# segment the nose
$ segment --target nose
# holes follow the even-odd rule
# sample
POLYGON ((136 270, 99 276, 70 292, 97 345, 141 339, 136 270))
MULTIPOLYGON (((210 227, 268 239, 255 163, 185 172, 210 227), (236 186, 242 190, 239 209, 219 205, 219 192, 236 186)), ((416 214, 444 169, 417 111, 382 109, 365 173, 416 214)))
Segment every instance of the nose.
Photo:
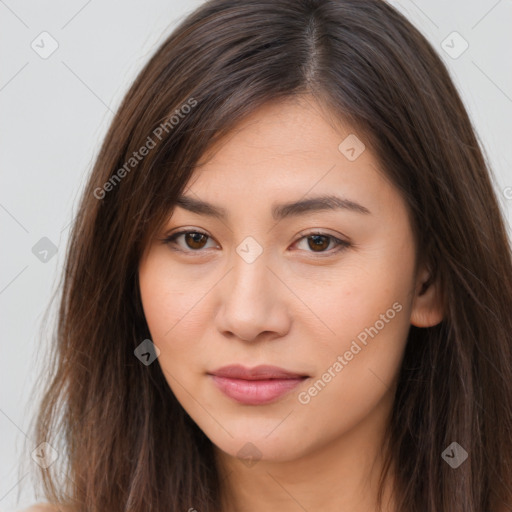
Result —
POLYGON ((291 322, 290 314, 291 306, 287 301, 291 300, 291 294, 276 275, 276 271, 270 268, 264 252, 254 261, 249 263, 236 253, 233 259, 233 265, 227 276, 222 280, 222 284, 217 289, 217 299, 220 303, 217 312, 216 319, 217 329, 225 336, 242 340, 246 342, 252 342, 262 339, 277 338, 285 335, 290 328, 291 322))

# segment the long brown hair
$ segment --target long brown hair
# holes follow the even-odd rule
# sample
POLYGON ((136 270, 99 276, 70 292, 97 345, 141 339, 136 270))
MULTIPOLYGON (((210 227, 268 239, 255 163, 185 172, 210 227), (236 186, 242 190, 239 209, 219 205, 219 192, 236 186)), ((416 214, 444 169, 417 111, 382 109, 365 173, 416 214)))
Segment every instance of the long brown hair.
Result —
POLYGON ((59 451, 59 459, 40 474, 46 499, 72 511, 183 511, 218 512, 220 479, 214 461, 212 444, 186 413, 169 388, 159 364, 142 365, 133 352, 150 335, 141 306, 136 269, 148 241, 168 215, 202 155, 242 119, 266 102, 310 93, 336 117, 347 121, 377 156, 387 176, 403 195, 413 219, 418 258, 427 263, 442 292, 445 320, 430 329, 411 326, 393 408, 384 478, 393 463, 397 509, 401 512, 498 512, 503 503, 512 504, 512 256, 491 175, 463 104, 442 61, 424 37, 401 14, 381 0, 211 0, 187 17, 158 49, 133 83, 113 120, 83 194, 69 240, 54 344, 46 369, 50 374, 34 427, 35 445, 45 441, 59 451), (442 459, 442 452, 454 441, 467 451, 469 458, 455 470, 442 459))

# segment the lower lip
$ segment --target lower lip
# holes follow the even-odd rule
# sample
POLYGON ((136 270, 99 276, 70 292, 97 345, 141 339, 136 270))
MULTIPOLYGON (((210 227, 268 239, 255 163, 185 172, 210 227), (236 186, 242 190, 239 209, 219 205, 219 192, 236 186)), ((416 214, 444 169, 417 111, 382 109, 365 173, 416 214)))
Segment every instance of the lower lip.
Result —
POLYGON ((306 379, 304 378, 277 379, 267 380, 250 380, 236 379, 212 375, 213 380, 220 390, 229 397, 242 404, 251 405, 260 405, 270 403, 276 400, 298 385, 306 379))

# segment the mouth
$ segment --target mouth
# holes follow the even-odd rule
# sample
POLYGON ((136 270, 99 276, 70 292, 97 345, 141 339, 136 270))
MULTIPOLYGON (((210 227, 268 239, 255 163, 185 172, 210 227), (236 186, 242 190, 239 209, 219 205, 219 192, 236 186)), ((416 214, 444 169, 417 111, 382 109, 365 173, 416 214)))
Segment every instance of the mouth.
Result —
POLYGON ((208 374, 220 391, 230 398, 241 404, 250 405, 259 405, 268 404, 274 402, 293 389, 310 376, 294 372, 273 366, 263 365, 252 368, 247 368, 240 365, 230 365, 218 369, 208 374))

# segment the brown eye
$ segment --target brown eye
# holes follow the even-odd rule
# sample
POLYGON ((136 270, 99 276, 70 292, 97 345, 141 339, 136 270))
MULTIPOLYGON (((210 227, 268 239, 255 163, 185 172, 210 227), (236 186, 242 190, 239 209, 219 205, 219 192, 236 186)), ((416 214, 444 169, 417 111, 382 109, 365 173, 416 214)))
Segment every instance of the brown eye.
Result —
MULTIPOLYGON (((161 240, 174 250, 191 255, 200 255, 211 237, 205 233, 198 231, 188 231, 184 230, 171 235, 161 240), (183 237, 185 246, 178 240, 183 237)), ((348 242, 337 238, 331 235, 322 233, 312 233, 301 237, 297 243, 307 241, 307 248, 302 250, 311 253, 315 253, 321 256, 328 256, 347 248, 352 244, 348 242), (332 242, 333 248, 328 250, 332 242)))
POLYGON ((194 232, 189 232, 185 234, 185 242, 189 248, 194 249, 202 249, 208 237, 202 233, 194 232))
POLYGON ((181 231, 164 238, 166 239, 161 240, 175 250, 179 251, 192 253, 197 252, 201 252, 210 237, 206 234, 198 231, 181 231), (178 243, 181 238, 185 239, 183 243, 178 243))
POLYGON ((314 235, 307 237, 308 241, 308 247, 310 247, 316 253, 318 249, 321 252, 328 247, 330 242, 329 237, 322 235, 314 235))
POLYGON ((303 241, 307 241, 307 245, 303 250, 310 253, 315 253, 321 256, 328 256, 347 248, 351 245, 349 242, 345 241, 326 233, 315 233, 307 234, 298 240, 299 246, 303 241), (328 249, 331 244, 332 243, 333 249, 328 249))

